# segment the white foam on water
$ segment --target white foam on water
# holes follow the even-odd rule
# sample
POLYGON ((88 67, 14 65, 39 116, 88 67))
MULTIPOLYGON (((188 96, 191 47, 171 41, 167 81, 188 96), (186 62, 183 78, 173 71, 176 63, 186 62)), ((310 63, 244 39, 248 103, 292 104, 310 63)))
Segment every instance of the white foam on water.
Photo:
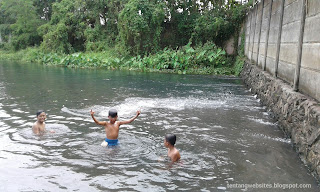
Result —
POLYGON ((64 124, 52 123, 54 124, 46 124, 46 127, 47 131, 53 131, 56 133, 54 134, 62 133, 71 132, 70 128, 64 124))
POLYGON ((11 111, 15 112, 20 113, 25 113, 25 112, 19 109, 14 109, 11 111))
POLYGON ((188 97, 180 97, 158 98, 154 98, 132 97, 126 98, 124 101, 107 106, 97 105, 81 109, 72 109, 65 106, 61 107, 61 111, 72 115, 76 117, 86 117, 82 120, 92 119, 90 117, 90 110, 92 109, 97 117, 107 117, 109 109, 114 109, 118 110, 118 116, 122 118, 130 118, 135 115, 137 110, 140 110, 142 114, 146 112, 152 112, 156 109, 168 109, 172 111, 182 111, 186 109, 212 109, 223 108, 227 110, 234 108, 241 110, 252 110, 256 111, 262 109, 259 107, 248 106, 252 101, 247 99, 243 102, 243 96, 235 97, 198 97, 190 96, 188 97))
POLYGON ((28 123, 23 124, 23 126, 33 126, 34 123, 30 122, 26 122, 28 123))
POLYGON ((61 111, 65 112, 72 115, 79 117, 79 116, 84 117, 88 117, 89 113, 89 110, 87 114, 84 114, 75 109, 70 109, 64 106, 61 108, 61 111))
POLYGON ((272 137, 262 134, 249 134, 250 136, 261 139, 261 138, 264 139, 276 141, 284 143, 288 143, 289 145, 291 142, 291 140, 286 138, 272 137))
POLYGON ((74 120, 83 121, 83 118, 79 117, 69 117, 71 118, 66 118, 66 120, 74 120))
POLYGON ((21 125, 25 124, 26 120, 17 120, 13 121, 13 123, 21 125))
POLYGON ((21 117, 13 117, 11 116, 7 119, 4 120, 14 120, 21 119, 21 117))
MULTIPOLYGON (((134 97, 128 98, 123 102, 110 108, 114 108, 118 110, 122 115, 126 116, 130 114, 132 115, 137 110, 145 111, 149 111, 152 109, 168 109, 178 111, 195 108, 216 108, 221 107, 225 105, 227 101, 223 100, 210 100, 207 98, 197 98, 193 97, 181 98, 177 97, 163 98, 148 98, 134 97)), ((100 115, 108 116, 108 109, 100 112, 100 115)))
POLYGON ((8 115, 4 110, 0 110, 0 117, 5 118, 11 117, 9 113, 8 115))
POLYGON ((249 117, 248 119, 255 122, 266 125, 276 125, 276 123, 265 121, 265 120, 252 117, 249 117))
POLYGON ((64 119, 66 118, 62 116, 50 115, 50 118, 53 119, 64 119))

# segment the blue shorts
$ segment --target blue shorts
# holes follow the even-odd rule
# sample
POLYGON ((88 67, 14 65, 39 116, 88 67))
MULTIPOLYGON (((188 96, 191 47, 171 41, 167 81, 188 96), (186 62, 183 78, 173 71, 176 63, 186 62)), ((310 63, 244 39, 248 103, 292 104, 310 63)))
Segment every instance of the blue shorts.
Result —
POLYGON ((113 146, 118 145, 118 139, 115 139, 113 140, 105 138, 105 140, 108 144, 108 146, 113 146))

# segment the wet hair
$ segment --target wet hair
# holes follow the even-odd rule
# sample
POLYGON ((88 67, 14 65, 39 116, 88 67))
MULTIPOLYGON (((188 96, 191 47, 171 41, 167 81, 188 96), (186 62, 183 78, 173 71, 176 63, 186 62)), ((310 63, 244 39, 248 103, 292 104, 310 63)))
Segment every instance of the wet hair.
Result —
POLYGON ((109 112, 109 116, 113 118, 117 116, 117 110, 114 109, 110 109, 109 112))
POLYGON ((176 135, 172 134, 168 134, 165 136, 165 140, 168 142, 173 146, 175 145, 176 141, 176 135))
POLYGON ((42 112, 46 112, 43 110, 39 110, 36 114, 37 118, 42 112))

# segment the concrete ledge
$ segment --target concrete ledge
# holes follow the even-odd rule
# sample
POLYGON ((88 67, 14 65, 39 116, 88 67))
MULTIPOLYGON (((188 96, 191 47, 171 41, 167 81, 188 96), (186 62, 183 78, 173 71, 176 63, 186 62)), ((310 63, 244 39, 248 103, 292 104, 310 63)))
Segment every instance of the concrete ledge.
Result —
POLYGON ((266 72, 256 66, 251 64, 247 61, 244 66, 241 76, 246 84, 254 94, 257 94, 263 104, 267 106, 274 113, 275 117, 278 121, 280 127, 288 137, 290 137, 302 161, 307 165, 314 176, 320 181, 320 103, 319 103, 311 98, 298 92, 293 91, 292 87, 280 79, 276 79, 266 72))

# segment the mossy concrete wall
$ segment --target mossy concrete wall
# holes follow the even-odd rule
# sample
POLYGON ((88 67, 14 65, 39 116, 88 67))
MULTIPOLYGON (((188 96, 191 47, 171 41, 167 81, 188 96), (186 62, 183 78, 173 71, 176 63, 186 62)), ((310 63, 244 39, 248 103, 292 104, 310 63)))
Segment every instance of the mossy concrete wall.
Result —
POLYGON ((320 101, 320 37, 319 33, 320 29, 320 0, 260 0, 248 13, 244 27, 246 32, 245 50, 245 54, 250 61, 255 63, 260 68, 268 72, 272 75, 283 80, 294 87, 294 89, 310 96, 320 101))

